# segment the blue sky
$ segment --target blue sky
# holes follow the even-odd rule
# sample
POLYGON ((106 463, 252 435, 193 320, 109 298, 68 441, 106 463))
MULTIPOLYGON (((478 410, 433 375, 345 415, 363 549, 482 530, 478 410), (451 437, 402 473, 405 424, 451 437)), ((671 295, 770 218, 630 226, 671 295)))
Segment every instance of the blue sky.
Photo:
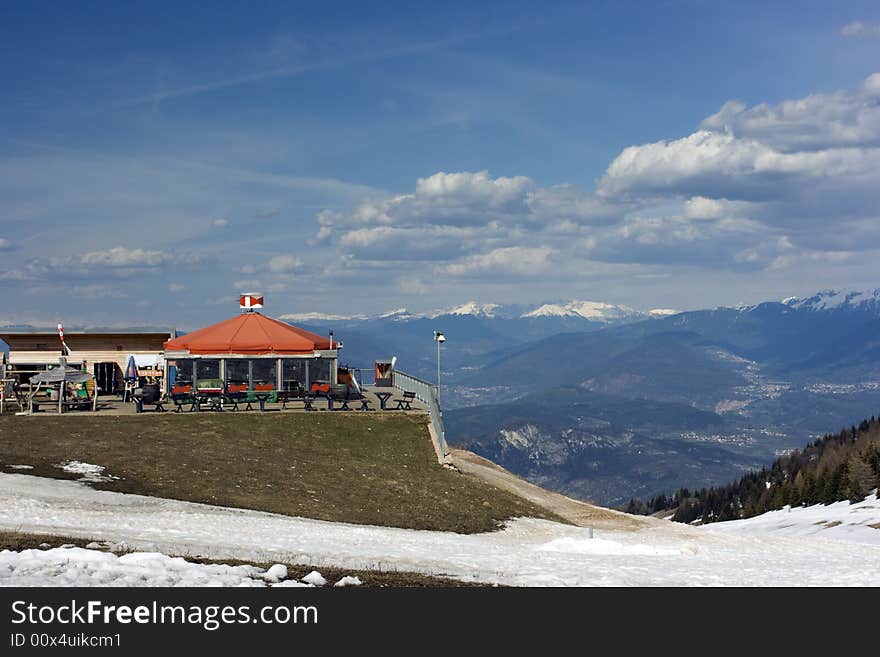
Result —
POLYGON ((235 312, 238 291, 262 291, 270 313, 376 313, 400 306, 423 311, 468 301, 533 303, 578 298, 653 307, 690 308, 804 294, 826 287, 877 287, 878 199, 880 184, 880 31, 877 3, 625 3, 399 3, 278 3, 72 3, 4 2, 0 27, 0 322, 172 323, 188 329, 235 312))

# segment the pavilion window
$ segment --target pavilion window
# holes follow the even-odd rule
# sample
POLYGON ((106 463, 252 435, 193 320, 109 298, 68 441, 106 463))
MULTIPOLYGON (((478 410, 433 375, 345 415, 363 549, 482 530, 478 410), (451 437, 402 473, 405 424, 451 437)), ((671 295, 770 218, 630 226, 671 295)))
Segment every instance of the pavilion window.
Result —
POLYGON ((265 358, 261 359, 251 359, 251 372, 252 390, 257 391, 276 390, 276 359, 272 358, 265 358))
POLYGON ((172 392, 186 392, 191 391, 194 380, 193 376, 195 363, 194 359, 179 359, 174 363, 175 371, 175 377, 172 392))
POLYGON ((289 358, 282 361, 282 382, 283 390, 288 392, 306 389, 306 360, 301 358, 289 358))
POLYGON ((196 379, 198 388, 222 388, 222 382, 220 376, 220 359, 198 359, 196 362, 196 379))
POLYGON ((309 386, 314 383, 326 384, 330 384, 331 361, 330 359, 320 358, 315 358, 309 362, 309 386))
POLYGON ((246 359, 226 359, 225 364, 225 380, 227 388, 229 392, 239 392, 249 390, 249 361, 246 359))

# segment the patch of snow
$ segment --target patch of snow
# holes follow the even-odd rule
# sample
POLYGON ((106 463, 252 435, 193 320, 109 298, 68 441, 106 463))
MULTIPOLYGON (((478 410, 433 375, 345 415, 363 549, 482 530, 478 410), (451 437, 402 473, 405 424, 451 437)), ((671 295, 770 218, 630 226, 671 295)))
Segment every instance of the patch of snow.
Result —
POLYGON ((188 562, 181 558, 157 553, 132 553, 119 556, 112 553, 74 547, 43 550, 0 551, 0 586, 119 586, 134 587, 157 586, 265 586, 260 577, 261 569, 251 566, 208 565, 188 562))
POLYGON ((33 466, 29 465, 20 464, 16 464, 14 465, 10 465, 4 466, 10 469, 19 470, 28 470, 33 469, 33 466))
POLYGON ((880 503, 875 492, 856 504, 845 501, 824 505, 820 504, 807 507, 793 507, 787 506, 780 510, 772 511, 748 519, 709 524, 707 528, 721 532, 733 532, 739 535, 818 537, 872 545, 880 547, 880 529, 874 527, 880 520, 880 503))
POLYGON ((103 474, 106 467, 74 460, 56 464, 56 466, 69 473, 82 475, 78 481, 94 483, 107 482, 120 479, 118 477, 107 474, 103 474))
POLYGON ((273 564, 263 575, 263 579, 272 583, 276 583, 288 578, 288 570, 286 566, 282 564, 273 564))
POLYGON ((590 555, 670 555, 679 554, 678 550, 647 545, 628 545, 618 542, 600 538, 589 538, 589 536, 581 537, 565 537, 554 539, 538 548, 543 551, 590 555))
POLYGON ((327 585, 327 580, 322 576, 320 572, 313 570, 301 579, 302 581, 313 586, 319 587, 327 585))
POLYGON ((345 576, 334 584, 334 587, 358 586, 362 585, 362 581, 356 576, 345 576))
POLYGON ((679 314, 682 312, 676 309, 662 308, 655 308, 647 311, 647 314, 653 317, 665 317, 673 315, 679 314))

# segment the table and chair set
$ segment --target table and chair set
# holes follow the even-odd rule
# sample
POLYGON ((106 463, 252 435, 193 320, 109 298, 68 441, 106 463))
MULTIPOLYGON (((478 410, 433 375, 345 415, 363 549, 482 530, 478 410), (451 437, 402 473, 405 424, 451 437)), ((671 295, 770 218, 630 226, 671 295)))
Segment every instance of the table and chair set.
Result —
MULTIPOLYGON (((133 392, 136 413, 143 412, 145 405, 153 405, 156 412, 166 412, 165 405, 170 402, 174 407, 172 412, 200 412, 204 410, 218 412, 253 411, 255 401, 261 411, 268 411, 266 404, 274 397, 274 401, 281 404, 280 410, 288 410, 288 405, 302 403, 302 410, 309 412, 322 410, 335 411, 375 411, 368 396, 352 390, 348 385, 332 385, 328 391, 315 393, 297 389, 282 391, 231 391, 223 389, 199 389, 195 391, 172 392, 167 398, 162 396, 157 387, 146 386, 133 392), (319 400, 323 401, 323 408, 318 407, 319 400)), ((394 393, 383 391, 373 392, 379 401, 380 410, 412 410, 412 404, 415 399, 414 393, 403 392, 395 407, 389 408, 388 402, 394 393)))

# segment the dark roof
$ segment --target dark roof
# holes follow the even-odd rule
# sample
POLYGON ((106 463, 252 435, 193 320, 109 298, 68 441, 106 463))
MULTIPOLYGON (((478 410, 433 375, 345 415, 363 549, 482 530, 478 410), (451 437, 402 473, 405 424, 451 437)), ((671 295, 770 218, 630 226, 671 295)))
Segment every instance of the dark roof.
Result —
MULTIPOLYGON (((63 328, 65 335, 115 335, 136 334, 141 335, 156 334, 176 336, 177 332, 175 328, 161 327, 87 327, 66 326, 63 328)), ((7 335, 58 335, 57 327, 48 327, 20 326, 0 326, 0 336, 7 335)))

